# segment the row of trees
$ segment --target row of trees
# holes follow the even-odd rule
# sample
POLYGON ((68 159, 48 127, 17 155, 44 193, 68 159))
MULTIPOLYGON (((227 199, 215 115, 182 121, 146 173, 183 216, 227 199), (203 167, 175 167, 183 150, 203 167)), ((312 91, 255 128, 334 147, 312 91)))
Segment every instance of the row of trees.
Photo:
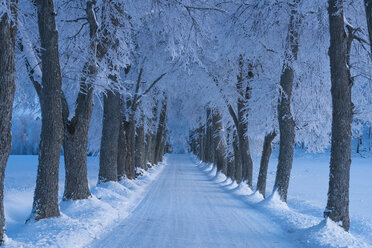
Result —
MULTIPOLYGON (((295 143, 302 144, 310 151, 323 151, 332 143, 331 179, 340 177, 336 184, 330 183, 329 202, 325 214, 348 229, 348 173, 350 165, 350 142, 353 124, 370 125, 372 118, 370 54, 371 13, 369 1, 357 0, 314 1, 288 0, 219 1, 215 0, 196 1, 130 0, 55 1, 45 0, 0 0, 1 36, 0 62, 1 84, 1 140, 1 167, 4 171, 10 148, 10 130, 12 101, 17 115, 23 112, 33 113, 42 119, 38 177, 31 220, 59 215, 57 198, 59 157, 62 145, 65 158, 66 178, 64 199, 84 199, 90 195, 86 177, 86 152, 100 151, 99 182, 116 181, 124 176, 131 179, 135 178, 135 166, 145 167, 147 161, 155 163, 161 159, 166 141, 165 137, 166 123, 175 128, 171 133, 176 136, 192 130, 192 148, 204 161, 215 162, 220 170, 239 182, 245 181, 252 187, 253 164, 251 154, 262 152, 262 158, 258 190, 265 195, 265 181, 272 142, 279 142, 280 146, 278 167, 274 190, 286 202, 295 143), (13 98, 15 84, 18 88, 13 98)), ((180 143, 180 137, 170 137, 180 143)))
MULTIPOLYGON (((201 56, 202 62, 211 82, 218 89, 222 105, 210 99, 204 102, 204 116, 200 115, 189 136, 191 150, 203 161, 216 164, 218 170, 238 183, 245 181, 252 189, 252 161, 250 153, 250 141, 262 145, 262 153, 256 189, 265 197, 266 180, 268 164, 272 150, 272 144, 278 135, 279 153, 277 169, 273 193, 278 195, 286 203, 291 173, 295 143, 302 143, 311 151, 318 151, 331 144, 331 152, 328 200, 324 215, 338 223, 348 232, 350 226, 349 211, 349 192, 352 128, 353 121, 369 124, 368 116, 360 110, 367 108, 369 100, 360 100, 369 92, 366 84, 370 79, 368 70, 370 55, 367 48, 371 42, 371 10, 372 2, 333 0, 329 0, 327 4, 319 2, 310 3, 299 0, 279 2, 261 1, 238 4, 232 13, 233 30, 241 29, 240 33, 253 40, 246 40, 250 45, 250 54, 243 53, 244 49, 238 42, 235 48, 240 49, 230 62, 237 68, 231 71, 236 78, 223 76, 211 67, 206 53, 201 56), (274 35, 276 40, 282 38, 281 49, 275 42, 272 32, 277 32, 282 26, 285 36, 274 35), (353 14, 364 10, 366 15, 358 16, 353 14), (349 13, 350 18, 345 17, 345 11, 349 13), (270 65, 273 58, 276 65, 270 65), (354 105, 351 99, 358 99, 354 105), (366 37, 368 29, 369 43, 366 37), (329 58, 326 52, 327 45, 329 58), (283 24, 283 19, 288 21, 283 24), (329 38, 329 44, 325 38, 329 38), (269 83, 275 81, 279 83, 269 83)), ((227 31, 223 39, 232 38, 232 33, 227 31)), ((218 10, 228 11, 228 8, 218 8, 218 10)), ((222 70, 218 63, 213 65, 222 70)))
POLYGON ((3 196, 5 170, 11 146, 11 120, 16 84, 32 99, 33 93, 21 83, 33 84, 41 114, 41 130, 39 150, 39 160, 32 212, 28 221, 60 216, 58 200, 58 178, 60 155, 63 147, 65 167, 65 187, 63 195, 63 201, 86 199, 91 196, 87 174, 87 159, 90 124, 94 110, 94 101, 102 103, 101 120, 102 137, 100 140, 99 183, 124 179, 136 179, 136 168, 147 169, 162 160, 166 144, 167 102, 167 93, 157 84, 166 74, 160 74, 153 79, 144 78, 146 64, 144 56, 138 52, 144 47, 139 39, 135 20, 124 10, 124 3, 117 1, 61 1, 57 3, 49 0, 21 1, 15 0, 1 0, 0 5, 0 93, 1 97, 0 108, 0 159, 0 239, 2 244, 5 228, 3 196))

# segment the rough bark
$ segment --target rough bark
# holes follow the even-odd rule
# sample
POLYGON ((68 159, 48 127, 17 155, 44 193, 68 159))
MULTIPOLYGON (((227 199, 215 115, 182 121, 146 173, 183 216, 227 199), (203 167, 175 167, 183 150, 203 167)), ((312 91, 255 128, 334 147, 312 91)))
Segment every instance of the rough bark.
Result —
MULTIPOLYGON (((119 139, 120 127, 120 93, 109 91, 104 97, 104 106, 102 135, 100 153, 100 163, 98 183, 109 181, 118 181, 118 176, 117 166, 118 158, 119 139)), ((104 0, 103 1, 102 9, 103 8, 101 20, 102 26, 100 29, 97 47, 97 59, 102 60, 110 49, 114 53, 117 49, 118 39, 116 36, 117 30, 120 23, 119 18, 121 17, 115 15, 111 12, 104 9, 107 8, 115 8, 120 14, 124 13, 121 2, 104 0)), ((108 58, 109 71, 108 78, 112 83, 114 85, 118 85, 119 68, 108 58)))
POLYGON ((239 144, 236 130, 235 129, 233 136, 234 136, 233 145, 232 143, 233 147, 235 160, 235 173, 234 177, 237 183, 239 184, 242 180, 242 167, 240 155, 241 154, 239 148, 239 144))
POLYGON ((145 169, 145 152, 144 137, 145 139, 144 132, 144 116, 142 115, 139 125, 136 129, 136 133, 137 133, 135 140, 135 167, 145 169))
POLYGON ((104 97, 104 105, 103 122, 101 143, 100 156, 99 171, 98 182, 100 183, 110 181, 118 181, 117 167, 118 149, 118 145, 120 126, 120 94, 116 92, 109 91, 104 97))
POLYGON ((213 110, 212 115, 213 131, 214 142, 213 140, 214 145, 215 155, 215 163, 217 167, 217 171, 226 172, 227 163, 226 158, 226 141, 224 136, 223 131, 222 117, 218 110, 213 110))
MULTIPOLYGON (((227 173, 226 175, 227 177, 233 179, 231 180, 235 180, 235 159, 234 152, 232 155, 231 153, 229 157, 227 160, 227 173)), ((227 141, 228 141, 227 146, 230 147, 234 141, 234 140, 231 139, 231 135, 233 139, 234 137, 233 131, 232 131, 230 127, 228 130, 228 134, 227 141)))
POLYGON ((36 186, 34 196, 32 212, 30 218, 36 220, 52 217, 60 215, 58 203, 58 179, 61 148, 63 137, 62 105, 61 101, 62 87, 58 48, 58 32, 56 28, 54 2, 50 0, 34 0, 37 7, 38 22, 41 44, 41 53, 42 75, 42 87, 40 93, 40 99, 42 122, 39 155, 39 162, 37 174, 36 186))
POLYGON ((287 44, 281 77, 280 82, 281 89, 278 104, 278 117, 280 136, 280 146, 277 170, 273 192, 278 192, 282 201, 286 202, 293 160, 295 133, 295 125, 291 110, 291 100, 294 77, 294 70, 292 64, 297 58, 298 44, 298 30, 300 22, 300 18, 296 8, 301 0, 293 0, 292 11, 291 9, 289 28, 288 26, 287 44))
POLYGON ((206 127, 206 131, 205 150, 205 161, 209 163, 213 163, 214 154, 213 143, 213 134, 212 119, 211 110, 209 107, 206 112, 207 112, 206 127))
POLYGON ((117 168, 118 180, 119 180, 123 179, 126 175, 126 167, 127 161, 126 162, 127 153, 126 136, 126 132, 125 132, 127 123, 125 120, 126 116, 125 118, 126 105, 125 101, 122 97, 119 104, 121 105, 120 112, 120 125, 118 141, 118 151, 117 164, 117 168))
POLYGON ((162 144, 166 141, 163 141, 166 127, 166 123, 167 101, 167 97, 165 94, 162 102, 162 106, 160 114, 159 120, 156 137, 155 146, 155 163, 157 163, 160 161, 162 161, 162 155, 163 157, 162 150, 163 149, 162 144))
POLYGON ((274 131, 265 136, 260 166, 258 179, 257 184, 257 189, 259 193, 263 195, 264 199, 265 197, 266 183, 268 167, 269 162, 272 151, 272 142, 273 140, 276 136, 276 132, 274 131))
POLYGON ((349 188, 351 155, 351 126, 353 114, 353 105, 351 99, 352 80, 350 74, 350 61, 349 54, 352 38, 346 34, 344 27, 343 4, 343 0, 328 0, 329 5, 328 9, 330 26, 330 46, 329 50, 332 88, 331 89, 333 107, 332 120, 332 138, 329 185, 327 206, 324 215, 337 223, 341 222, 342 227, 348 231, 350 226, 349 211, 349 188))
POLYGON ((86 199, 91 196, 88 183, 87 166, 88 142, 89 129, 93 108, 93 87, 91 83, 95 78, 97 72, 96 63, 96 54, 97 46, 96 42, 98 25, 96 21, 94 10, 94 4, 89 0, 86 4, 86 13, 90 29, 90 56, 89 60, 85 65, 83 71, 84 76, 81 80, 80 85, 80 91, 77 96, 75 113, 71 120, 68 120, 69 114, 69 107, 64 96, 62 100, 63 108, 64 132, 64 138, 63 142, 65 163, 65 187, 63 200, 71 200, 86 199))
MULTIPOLYGON (((0 246, 4 241, 5 226, 4 205, 4 185, 5 171, 11 147, 11 142, 12 138, 11 133, 11 127, 12 113, 15 89, 15 43, 17 28, 17 22, 11 21, 7 13, 3 13, 0 17, 0 93, 0 167, 0 246)), ((17 20, 17 8, 18 0, 8 0, 6 3, 11 12, 13 20, 17 20)))
MULTIPOLYGON (((247 135, 248 129, 248 124, 245 119, 248 113, 247 102, 250 98, 250 92, 251 90, 249 86, 243 87, 244 78, 243 71, 244 64, 242 55, 240 56, 239 63, 239 74, 237 78, 237 90, 239 94, 238 103, 238 125, 237 125, 239 145, 240 154, 242 169, 242 176, 243 180, 247 180, 248 186, 252 189, 253 169, 253 164, 250 152, 249 139, 247 135)), ((249 79, 253 78, 252 72, 249 73, 249 79)))
POLYGON ((201 161, 205 161, 205 131, 203 126, 201 126, 198 131, 199 131, 199 156, 201 161))
POLYGON ((151 148, 152 142, 152 133, 148 132, 145 136, 145 167, 146 171, 150 166, 151 168, 150 162, 151 164, 150 160, 152 147, 151 148))
POLYGON ((149 148, 148 160, 151 164, 155 164, 155 156, 156 138, 156 132, 158 116, 158 109, 159 101, 157 100, 155 100, 155 104, 152 110, 152 114, 153 114, 151 122, 152 122, 152 133, 150 134, 151 136, 151 142, 149 148))

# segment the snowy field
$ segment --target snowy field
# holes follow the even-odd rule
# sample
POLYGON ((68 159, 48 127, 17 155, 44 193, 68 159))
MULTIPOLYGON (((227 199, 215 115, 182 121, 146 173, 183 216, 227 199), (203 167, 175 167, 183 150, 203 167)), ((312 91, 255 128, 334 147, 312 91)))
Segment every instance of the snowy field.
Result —
MULTIPOLYGON (((298 241, 305 247, 372 247, 372 187, 370 179, 372 175, 372 158, 353 158, 351 173, 350 206, 351 224, 350 234, 345 233, 333 223, 324 223, 322 216, 326 201, 328 185, 328 174, 329 154, 313 155, 296 152, 288 196, 288 207, 275 197, 270 197, 266 201, 243 185, 235 185, 221 175, 215 177, 215 169, 209 164, 183 162, 192 158, 188 155, 180 156, 179 164, 176 156, 170 156, 166 160, 172 159, 172 167, 182 166, 179 170, 169 169, 161 173, 165 164, 157 166, 141 177, 133 182, 109 183, 96 188, 98 169, 98 158, 88 157, 88 168, 89 182, 93 197, 83 201, 61 203, 61 217, 32 223, 24 224, 31 211, 33 192, 35 186, 37 163, 37 156, 11 156, 6 170, 5 191, 5 206, 7 229, 7 238, 5 247, 84 247, 89 246, 100 247, 107 242, 107 237, 114 235, 119 244, 120 238, 123 234, 123 228, 129 220, 139 218, 144 211, 149 214, 153 211, 151 218, 143 217, 131 231, 145 232, 147 227, 151 228, 151 221, 157 221, 155 208, 163 209, 162 204, 169 208, 169 212, 159 212, 158 226, 154 224, 152 239, 147 241, 155 240, 163 242, 168 240, 158 240, 163 234, 156 234, 156 230, 163 230, 164 218, 174 218, 181 223, 189 223, 188 217, 197 216, 198 205, 189 205, 189 212, 183 217, 174 212, 183 201, 187 200, 187 192, 191 192, 190 204, 196 202, 192 197, 200 199, 214 206, 213 197, 203 197, 200 192, 209 192, 211 183, 222 189, 223 193, 234 195, 247 209, 236 210, 235 215, 254 209, 246 214, 254 218, 254 222, 269 222, 271 228, 276 232, 278 225, 284 229, 290 238, 298 241), (161 196, 166 197, 160 187, 172 189, 172 185, 179 188, 169 191, 175 201, 169 204, 161 203, 161 196), (144 230, 141 229, 140 223, 144 224, 144 230), (195 175, 188 179, 186 175, 195 175), (147 187, 153 180, 152 187, 147 187), (184 182, 189 184, 179 184, 184 182)), ((275 177, 276 157, 272 158, 269 168, 267 195, 269 196, 275 177)), ((241 204, 227 197, 221 199, 221 205, 237 204, 241 208, 241 204)), ((180 247, 175 239, 167 236, 169 243, 165 242, 166 247, 180 247)), ((60 170, 60 198, 63 192, 64 170, 63 165, 60 170)), ((210 222, 213 218, 213 210, 207 214, 203 209, 210 205, 200 205, 200 212, 207 216, 210 222)), ((195 229, 206 230, 199 227, 181 226, 182 230, 195 229)), ((259 163, 256 159, 254 170, 256 180, 259 163)), ((239 225, 249 225, 240 217, 239 225)), ((220 197, 222 193, 214 190, 213 193, 220 197)), ((224 223, 220 217, 215 224, 224 223)), ((201 224, 207 221, 200 215, 201 224)), ((247 235, 235 236, 236 240, 247 235)), ((182 239, 183 232, 180 233, 178 241, 182 239)), ((137 237, 146 241, 145 236, 137 237)), ((221 211, 216 208, 216 215, 221 211)), ((231 233, 236 232, 232 228, 231 233)), ((289 240, 281 240, 285 243, 289 240)))
MULTIPOLYGON (((32 208, 33 192, 35 187, 38 157, 29 155, 24 156, 20 155, 11 155, 8 164, 6 171, 5 188, 5 211, 7 231, 6 232, 7 237, 5 247, 84 247, 105 232, 109 231, 116 226, 119 221, 127 217, 140 201, 146 193, 147 187, 157 176, 163 168, 163 163, 152 168, 146 172, 135 181, 122 181, 119 183, 106 183, 98 187, 96 186, 98 175, 98 169, 99 159, 96 157, 88 157, 88 173, 90 189, 93 197, 87 200, 62 202, 60 204, 61 217, 53 218, 32 223, 25 224, 25 220, 29 217, 32 208)), ((63 198, 62 197, 64 186, 64 175, 63 158, 61 156, 59 199, 63 198)))

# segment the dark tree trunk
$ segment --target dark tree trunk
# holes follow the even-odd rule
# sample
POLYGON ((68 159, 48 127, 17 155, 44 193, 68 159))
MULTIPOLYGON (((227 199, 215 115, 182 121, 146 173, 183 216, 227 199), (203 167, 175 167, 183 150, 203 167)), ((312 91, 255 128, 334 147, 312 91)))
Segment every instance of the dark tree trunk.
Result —
POLYGON ((156 136, 155 149, 155 164, 162 160, 162 156, 163 156, 162 152, 163 147, 162 146, 165 141, 163 141, 165 133, 166 123, 167 102, 167 96, 165 95, 163 100, 162 102, 162 106, 160 114, 157 132, 156 136))
MULTIPOLYGON (((231 153, 227 161, 227 177, 233 180, 235 180, 235 157, 234 152, 232 155, 231 153)), ((230 127, 227 132, 228 132, 228 135, 227 142, 228 140, 227 147, 230 147, 234 141, 234 140, 231 139, 231 135, 233 139, 234 138, 233 129, 232 131, 230 127)))
POLYGON ((146 169, 145 166, 145 150, 144 137, 145 139, 144 132, 144 116, 142 115, 139 125, 136 129, 137 130, 136 134, 137 133, 135 141, 135 166, 139 168, 146 169))
POLYGON ((217 167, 217 171, 226 172, 227 161, 226 160, 226 141, 223 132, 223 128, 222 119, 221 115, 218 110, 213 110, 212 115, 213 131, 214 142, 215 158, 214 160, 217 167))
POLYGON ((134 114, 135 113, 131 114, 130 120, 127 124, 126 133, 126 147, 127 145, 126 170, 127 178, 130 179, 135 179, 136 175, 135 174, 135 127, 136 123, 135 121, 134 114))
POLYGON ((344 29, 343 0, 328 0, 329 5, 328 9, 330 26, 330 46, 329 50, 331 73, 331 79, 332 85, 331 90, 333 107, 332 122, 332 144, 331 149, 330 172, 329 186, 327 206, 324 215, 337 223, 341 222, 344 229, 348 231, 350 226, 349 211, 349 188, 351 155, 351 126, 353 115, 352 111, 353 107, 351 99, 351 92, 352 82, 349 69, 350 67, 350 60, 349 55, 352 38, 349 32, 349 38, 344 29))
POLYGON ((124 99, 121 99, 120 102, 121 107, 120 110, 120 125, 118 143, 118 151, 117 164, 117 168, 118 180, 119 180, 123 179, 126 175, 126 169, 127 163, 126 159, 128 151, 127 152, 128 147, 127 149, 126 139, 127 141, 126 134, 127 122, 125 121, 126 115, 125 117, 126 108, 126 104, 124 99))
POLYGON ((152 115, 151 123, 152 129, 150 134, 151 136, 151 141, 149 145, 148 160, 153 166, 155 163, 155 156, 156 138, 156 133, 158 114, 158 107, 159 103, 156 99, 155 102, 153 109, 152 110, 153 117, 152 115))
POLYGON ((215 162, 214 161, 214 157, 213 140, 213 134, 212 119, 211 110, 209 107, 207 110, 206 129, 206 134, 205 153, 205 158, 206 162, 211 163, 215 162))
MULTIPOLYGON (((77 107, 75 111, 75 116, 69 121, 64 115, 64 138, 63 142, 65 163, 65 187, 63 200, 71 200, 86 199, 91 196, 89 188, 87 170, 88 139, 90 121, 93 108, 93 88, 88 86, 89 88, 87 93, 80 92, 77 99, 77 107)), ((67 106, 67 103, 63 104, 67 106)))
MULTIPOLYGON (((240 72, 237 78, 237 90, 239 94, 238 103, 238 120, 237 133, 238 135, 240 155, 242 168, 242 179, 248 181, 248 186, 252 189, 253 169, 253 164, 250 152, 249 139, 247 135, 248 129, 248 124, 246 119, 247 113, 247 102, 250 98, 250 92, 251 90, 248 85, 245 89, 243 86, 244 76, 243 74, 244 68, 243 56, 240 56, 239 63, 239 68, 240 72)), ((249 78, 253 78, 253 74, 249 74, 249 78)))
POLYGON ((276 135, 275 131, 273 131, 265 136, 260 166, 259 174, 257 184, 257 189, 259 193, 263 195, 264 199, 265 197, 266 183, 268 167, 269 162, 272 151, 272 142, 276 135))
POLYGON ((119 93, 108 91, 104 98, 104 105, 103 124, 102 133, 100 154, 99 173, 98 183, 110 181, 118 181, 117 167, 118 149, 118 145, 120 126, 120 97, 119 93))
POLYGON ((239 148, 239 144, 237 134, 235 130, 233 136, 234 134, 233 146, 235 161, 235 173, 234 177, 236 181, 238 184, 241 183, 242 179, 242 167, 240 155, 241 154, 239 148))
POLYGON ((160 148, 160 152, 159 161, 161 162, 163 161, 163 157, 165 153, 166 150, 165 149, 167 141, 166 143, 167 136, 165 135, 167 134, 166 121, 165 122, 164 126, 165 125, 163 134, 160 148))
POLYGON ((201 126, 199 130, 199 156, 201 161, 205 161, 205 131, 203 126, 201 126))
POLYGON ((146 171, 149 167, 150 166, 151 168, 150 162, 151 164, 150 160, 152 147, 151 148, 152 142, 152 133, 148 132, 145 136, 145 167, 146 171))
POLYGON ((69 107, 64 95, 62 99, 64 127, 64 139, 63 143, 65 163, 65 187, 63 200, 71 200, 86 199, 91 196, 88 183, 87 166, 88 142, 89 129, 93 108, 93 87, 91 83, 94 81, 97 71, 95 59, 97 46, 96 41, 96 34, 98 27, 95 17, 93 2, 88 1, 86 5, 86 12, 90 29, 90 43, 91 57, 84 67, 83 72, 87 77, 82 78, 80 84, 80 91, 77 97, 75 113, 74 117, 70 120, 68 120, 69 114, 69 107))
POLYGON ((291 12, 287 38, 287 46, 285 56, 285 60, 283 64, 282 74, 280 80, 281 91, 278 103, 278 118, 280 134, 280 147, 276 177, 273 192, 277 191, 280 196, 282 201, 286 202, 293 160, 295 133, 295 123, 290 109, 293 83, 294 79, 294 71, 292 63, 297 59, 298 43, 298 30, 300 23, 299 15, 297 9, 300 0, 292 0, 293 4, 291 12))
MULTIPOLYGON (((17 23, 12 22, 6 12, 0 18, 0 94, 0 168, 0 246, 4 241, 5 226, 4 205, 4 185, 5 171, 11 147, 11 142, 12 138, 11 133, 11 126, 13 103, 15 91, 15 41, 17 29, 17 23)), ((12 20, 17 20, 17 8, 18 0, 7 0, 6 3, 12 14, 14 19, 12 20)))
POLYGON ((36 0, 38 16, 38 23, 41 43, 42 79, 42 86, 40 90, 40 100, 42 120, 39 155, 39 162, 37 174, 36 186, 34 196, 32 212, 30 219, 37 220, 61 215, 60 214, 58 203, 58 179, 61 148, 63 137, 62 105, 61 101, 62 89, 62 82, 59 59, 58 46, 58 32, 56 28, 54 5, 53 1, 49 0, 36 0))

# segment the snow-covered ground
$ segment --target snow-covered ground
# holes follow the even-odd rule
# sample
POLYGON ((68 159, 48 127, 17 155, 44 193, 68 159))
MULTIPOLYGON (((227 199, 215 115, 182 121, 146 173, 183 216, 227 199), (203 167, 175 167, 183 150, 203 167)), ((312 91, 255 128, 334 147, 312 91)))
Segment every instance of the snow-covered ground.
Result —
MULTIPOLYGON (((292 172, 288 196, 288 207, 298 212, 321 219, 327 201, 327 197, 329 173, 329 165, 330 157, 329 153, 319 154, 307 154, 300 151, 296 151, 292 172)), ((372 158, 363 158, 356 154, 352 158, 350 181, 350 212, 351 224, 350 233, 359 240, 363 240, 372 246, 372 179, 372 158)), ((273 158, 269 165, 268 190, 271 191, 274 183, 277 159, 273 158)), ((340 239, 339 245, 344 247, 348 244, 345 238, 345 243, 343 243, 341 237, 332 237, 335 239, 340 239)), ((260 164, 256 163, 257 167, 260 164)))
POLYGON ((257 209, 249 207, 246 203, 217 184, 197 167, 193 160, 191 155, 172 155, 168 157, 168 164, 159 177, 152 185, 150 190, 144 199, 133 213, 104 238, 92 244, 92 247, 104 247, 106 243, 113 247, 138 248, 157 247, 161 248, 196 247, 206 247, 210 248, 221 247, 249 247, 256 248, 271 247, 282 248, 301 247, 301 243, 274 219, 257 209))
MULTIPOLYGON (((82 201, 61 203, 61 217, 24 224, 31 211, 33 193, 36 179, 37 156, 11 156, 6 170, 5 191, 5 207, 7 227, 6 247, 219 247, 328 247, 372 247, 372 185, 370 179, 372 175, 372 158, 353 158, 351 173, 350 205, 351 225, 350 235, 331 222, 324 222, 322 216, 326 201, 328 185, 329 161, 329 154, 314 155, 297 152, 295 157, 289 191, 288 205, 281 203, 275 195, 265 200, 250 190, 245 184, 237 185, 229 181, 222 175, 216 176, 214 166, 197 162, 192 155, 166 155, 166 163, 156 167, 137 180, 105 184, 97 188, 98 158, 88 158, 88 176, 93 198, 82 201)), ((273 185, 277 160, 274 156, 270 162, 268 180, 267 193, 269 197, 273 185)), ((62 166, 60 173, 60 194, 63 194, 64 170, 62 166)), ((254 164, 255 180, 257 177, 259 159, 254 164)))
MULTIPOLYGON (((248 205, 252 207, 257 208, 269 215, 279 220, 287 229, 310 247, 372 247, 372 197, 372 184, 371 180, 372 172, 372 158, 362 158, 357 155, 352 159, 350 190, 350 206, 351 226, 350 233, 345 232, 332 222, 325 222, 322 217, 324 209, 326 205, 329 173, 329 153, 319 154, 307 154, 301 151, 296 151, 290 182, 288 197, 288 205, 282 203, 276 195, 272 196, 271 194, 275 178, 277 159, 274 155, 269 164, 266 195, 269 197, 265 200, 259 195, 250 190, 245 184, 237 185, 228 180, 224 176, 214 177, 216 169, 209 165, 199 163, 201 168, 209 173, 213 180, 217 182, 227 190, 245 200, 248 205)), ((255 159, 254 164, 254 186, 257 181, 259 165, 259 159, 255 159)))
MULTIPOLYGON (((38 158, 37 156, 18 156, 14 155, 9 158, 8 166, 6 170, 5 189, 5 212, 7 229, 5 247, 84 247, 104 233, 115 227, 121 220, 125 218, 134 210, 146 193, 150 184, 158 175, 164 167, 165 162, 158 165, 150 169, 136 180, 132 181, 124 180, 119 183, 107 183, 96 186, 98 175, 98 166, 99 160, 95 157, 88 157, 88 174, 91 191, 93 196, 88 200, 60 202, 61 217, 53 218, 32 223, 25 224, 25 221, 31 212, 33 196, 33 192, 35 187, 38 158)), ((59 193, 61 198, 63 193, 64 183, 64 174, 63 159, 61 156, 60 181, 59 193)))

